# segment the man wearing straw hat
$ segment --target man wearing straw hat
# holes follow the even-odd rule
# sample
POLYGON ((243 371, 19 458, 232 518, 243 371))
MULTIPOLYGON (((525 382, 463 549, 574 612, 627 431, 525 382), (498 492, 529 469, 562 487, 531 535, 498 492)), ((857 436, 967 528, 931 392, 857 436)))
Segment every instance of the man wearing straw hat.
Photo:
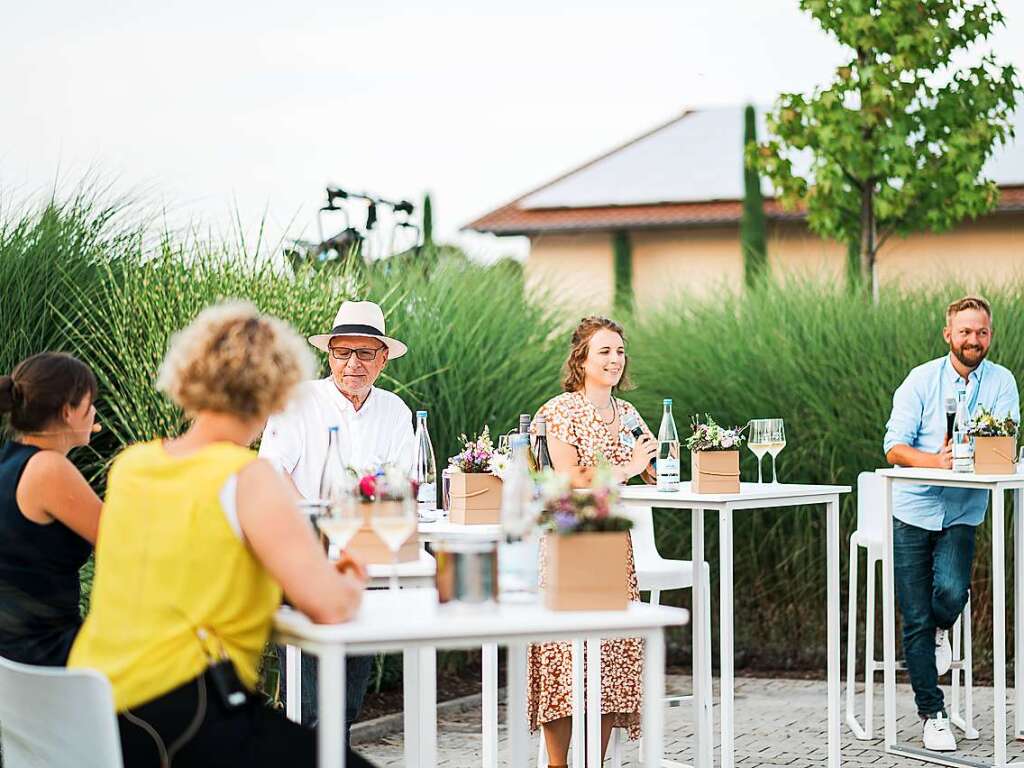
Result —
MULTIPOLYGON (((988 502, 988 491, 946 487, 897 485, 893 490, 893 558, 895 589, 902 619, 904 653, 922 726, 924 747, 934 751, 954 751, 957 747, 937 678, 950 669, 952 654, 947 634, 965 607, 968 598, 977 526, 984 520, 988 502)), ((1019 391, 1011 371, 986 359, 993 335, 991 308, 983 298, 967 296, 948 305, 943 336, 950 353, 914 368, 895 393, 884 442, 887 461, 897 466, 951 469, 952 457, 947 428, 945 401, 963 396, 970 418, 981 404, 999 416, 1020 420, 1019 391)))
MULTIPOLYGON (((378 304, 367 301, 347 301, 342 304, 329 331, 309 337, 310 344, 326 353, 331 375, 319 380, 304 382, 285 411, 269 418, 259 452, 289 478, 302 498, 318 499, 321 476, 327 453, 329 428, 338 425, 344 464, 361 470, 388 464, 409 470, 414 460, 414 437, 411 411, 398 395, 374 386, 388 362, 405 354, 408 348, 401 342, 386 335, 384 314, 378 304)), ((372 667, 372 657, 350 657, 347 663, 346 733, 360 711, 372 667)), ((305 654, 302 663, 302 722, 314 725, 317 715, 316 658, 305 654)), ((285 665, 284 648, 277 649, 282 671, 285 665)))

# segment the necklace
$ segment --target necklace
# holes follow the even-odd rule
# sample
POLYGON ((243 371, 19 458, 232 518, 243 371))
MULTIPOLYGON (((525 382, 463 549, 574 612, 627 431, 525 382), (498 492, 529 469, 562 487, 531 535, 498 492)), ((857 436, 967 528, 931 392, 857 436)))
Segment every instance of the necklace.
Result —
POLYGON ((587 399, 597 412, 600 420, 603 424, 610 425, 614 423, 617 417, 617 405, 614 397, 609 397, 609 404, 605 406, 597 406, 588 396, 587 399), (611 410, 611 418, 606 420, 602 413, 611 410))

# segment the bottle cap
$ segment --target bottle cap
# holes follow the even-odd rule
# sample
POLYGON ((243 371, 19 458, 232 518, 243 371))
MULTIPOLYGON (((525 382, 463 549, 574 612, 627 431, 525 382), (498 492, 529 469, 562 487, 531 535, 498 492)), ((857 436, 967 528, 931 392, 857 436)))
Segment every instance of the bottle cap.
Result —
POLYGON ((665 398, 663 401, 663 405, 672 405, 672 399, 670 398, 665 398))
POLYGON ((338 425, 333 425, 329 427, 329 433, 332 432, 339 432, 340 429, 338 425))
POLYGON ((416 412, 416 417, 419 418, 426 418, 427 416, 427 411, 423 410, 421 410, 416 412))

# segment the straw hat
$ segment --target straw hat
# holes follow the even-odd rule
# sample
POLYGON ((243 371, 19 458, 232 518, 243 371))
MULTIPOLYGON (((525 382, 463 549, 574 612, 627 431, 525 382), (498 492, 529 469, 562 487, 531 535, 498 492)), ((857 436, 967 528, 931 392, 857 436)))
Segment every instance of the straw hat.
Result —
POLYGON ((345 301, 341 306, 334 320, 334 326, 330 332, 308 337, 309 343, 318 349, 326 352, 331 339, 336 336, 359 336, 378 339, 387 346, 389 359, 401 357, 408 351, 406 345, 398 340, 386 336, 384 315, 380 307, 375 302, 363 301, 359 302, 345 301))

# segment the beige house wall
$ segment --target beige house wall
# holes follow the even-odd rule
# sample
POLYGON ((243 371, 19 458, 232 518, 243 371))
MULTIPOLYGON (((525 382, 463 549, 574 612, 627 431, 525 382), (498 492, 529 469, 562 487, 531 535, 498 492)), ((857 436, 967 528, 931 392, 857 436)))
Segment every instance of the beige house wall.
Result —
POLYGON ((700 296, 706 296, 717 290, 733 290, 743 284, 743 266, 738 245, 738 235, 735 227, 719 228, 633 231, 631 235, 634 295, 638 306, 652 307, 666 302, 684 293, 700 296))
MULTIPOLYGON (((827 281, 845 280, 847 250, 845 245, 823 239, 808 230, 803 222, 775 222, 768 225, 766 237, 766 246, 769 268, 772 275, 782 278, 809 279, 827 281)), ((736 249, 740 247, 737 231, 736 249)))
MULTIPOLYGON (((922 233, 906 238, 892 238, 884 244, 878 258, 879 278, 884 285, 895 281, 909 287, 955 279, 966 282, 968 287, 991 285, 1019 276, 1024 280, 1024 213, 1004 213, 962 224, 951 232, 940 234, 922 233)), ((651 308, 685 292, 703 297, 720 288, 738 290, 744 285, 738 226, 631 231, 634 294, 638 306, 651 308)), ((585 311, 607 311, 613 302, 614 288, 612 236, 609 232, 572 235, 542 235, 531 238, 531 250, 525 266, 529 286, 547 285, 561 299, 585 311)), ((846 245, 820 239, 801 222, 770 222, 767 237, 768 262, 773 275, 803 277, 830 282, 845 280, 846 245)))
POLYGON ((879 281, 884 284, 898 281, 905 286, 924 285, 950 279, 964 281, 969 289, 1024 277, 1024 213, 1002 213, 977 221, 963 223, 952 231, 940 234, 926 233, 916 234, 907 238, 892 238, 884 244, 878 255, 879 281))
POLYGON ((614 299, 614 280, 612 238, 609 233, 548 234, 531 237, 530 253, 525 266, 526 286, 533 293, 549 293, 557 302, 578 307, 584 312, 607 311, 614 299))

